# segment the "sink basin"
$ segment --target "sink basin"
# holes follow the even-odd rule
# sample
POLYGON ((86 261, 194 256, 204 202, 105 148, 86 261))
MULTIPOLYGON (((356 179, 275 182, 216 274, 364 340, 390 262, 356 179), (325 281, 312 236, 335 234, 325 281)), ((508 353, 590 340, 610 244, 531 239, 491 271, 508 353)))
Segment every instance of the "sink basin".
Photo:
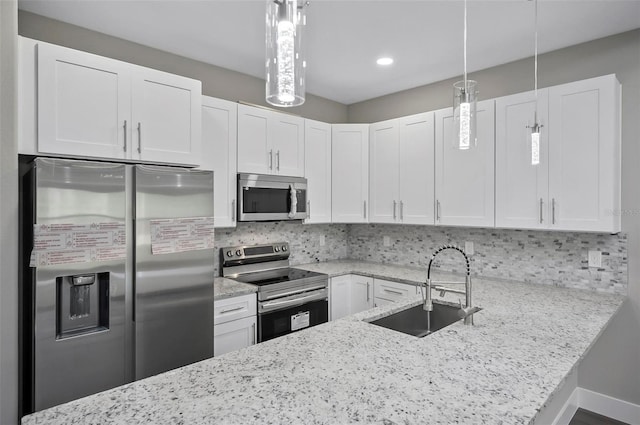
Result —
POLYGON ((431 314, 431 326, 429 331, 427 324, 429 312, 423 310, 422 304, 407 309, 376 320, 369 323, 418 337, 423 337, 428 335, 462 319, 459 314, 460 308, 456 306, 445 305, 434 302, 431 314))

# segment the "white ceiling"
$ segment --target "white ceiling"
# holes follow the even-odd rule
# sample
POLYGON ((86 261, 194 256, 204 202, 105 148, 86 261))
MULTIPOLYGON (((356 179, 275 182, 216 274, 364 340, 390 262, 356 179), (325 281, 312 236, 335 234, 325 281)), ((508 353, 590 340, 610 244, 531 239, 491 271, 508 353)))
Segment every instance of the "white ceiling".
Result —
MULTIPOLYGON (((307 50, 307 92, 348 104, 461 75, 463 67, 462 54, 463 2, 459 0, 372 0, 312 0, 307 12, 306 44, 307 50), (395 63, 385 69, 375 64, 376 58, 383 55, 393 56, 395 63)), ((21 9, 163 50, 258 77, 264 78, 264 0, 19 0, 21 9)), ((533 0, 468 0, 468 67, 471 72, 533 55, 533 0)), ((545 52, 640 27, 640 0, 539 0, 539 50, 545 52)))

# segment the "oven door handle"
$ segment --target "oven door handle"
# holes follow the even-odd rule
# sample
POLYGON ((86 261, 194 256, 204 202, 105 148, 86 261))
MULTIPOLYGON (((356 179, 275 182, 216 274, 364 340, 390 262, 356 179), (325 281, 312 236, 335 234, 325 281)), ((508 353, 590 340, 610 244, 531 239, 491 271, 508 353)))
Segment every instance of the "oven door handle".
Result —
POLYGON ((268 301, 273 299, 277 299, 292 295, 305 293, 314 290, 324 289, 328 288, 326 283, 323 283, 316 286, 305 288, 302 291, 300 288, 284 293, 279 293, 276 295, 267 296, 264 300, 264 301, 268 301))
POLYGON ((259 313, 265 313, 286 308, 304 304, 310 301, 325 299, 327 298, 327 293, 326 288, 322 290, 316 291, 306 296, 283 301, 270 302, 264 303, 259 304, 259 313))

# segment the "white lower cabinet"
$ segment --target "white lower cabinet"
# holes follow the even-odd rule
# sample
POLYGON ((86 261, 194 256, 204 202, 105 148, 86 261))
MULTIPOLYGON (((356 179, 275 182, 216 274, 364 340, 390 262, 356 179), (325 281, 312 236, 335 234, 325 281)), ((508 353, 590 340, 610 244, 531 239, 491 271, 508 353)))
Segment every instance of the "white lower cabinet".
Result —
POLYGON ((231 298, 219 300, 214 302, 214 356, 219 356, 229 352, 238 350, 255 344, 257 340, 257 319, 256 315, 257 307, 255 294, 250 294, 231 298))
POLYGON ((330 320, 334 320, 369 309, 373 306, 373 279, 367 277, 356 275, 346 275, 330 278, 330 291, 329 295, 330 303, 330 320))
POLYGON ((420 291, 418 287, 413 285, 381 279, 374 279, 374 306, 376 307, 396 302, 406 297, 418 295, 420 291))

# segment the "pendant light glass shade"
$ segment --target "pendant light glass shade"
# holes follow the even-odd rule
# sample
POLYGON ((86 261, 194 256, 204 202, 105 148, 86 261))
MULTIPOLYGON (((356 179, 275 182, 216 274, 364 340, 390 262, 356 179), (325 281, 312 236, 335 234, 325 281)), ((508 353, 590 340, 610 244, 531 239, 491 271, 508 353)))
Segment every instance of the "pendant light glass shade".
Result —
POLYGON ((271 105, 283 107, 289 107, 301 105, 305 100, 305 71, 306 65, 303 47, 303 29, 306 23, 305 3, 294 0, 267 0, 266 15, 266 101, 271 105))
POLYGON ((467 1, 464 1, 464 16, 463 49, 464 69, 463 80, 454 83, 454 99, 453 103, 454 113, 454 125, 453 137, 454 147, 463 150, 467 150, 477 145, 476 140, 476 121, 477 99, 477 81, 467 79, 467 1))
POLYGON ((465 150, 476 146, 476 118, 477 100, 476 81, 472 80, 459 81, 454 84, 454 147, 465 150))

